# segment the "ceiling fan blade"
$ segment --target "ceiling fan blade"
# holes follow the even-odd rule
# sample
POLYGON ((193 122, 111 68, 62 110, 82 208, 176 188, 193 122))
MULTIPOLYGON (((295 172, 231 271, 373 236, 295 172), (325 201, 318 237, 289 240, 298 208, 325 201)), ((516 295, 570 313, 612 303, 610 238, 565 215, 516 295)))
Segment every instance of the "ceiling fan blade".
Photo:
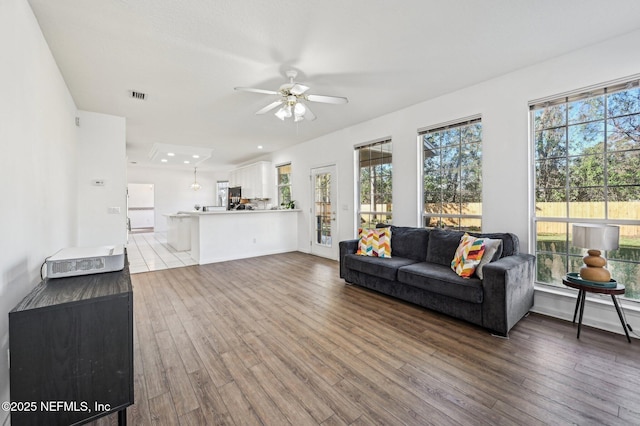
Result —
POLYGON ((313 102, 317 102, 333 104, 343 104, 348 103, 348 99, 345 97, 328 96, 322 95, 308 95, 307 94, 306 99, 313 102))
POLYGON ((305 119, 311 121, 315 120, 316 118, 315 114, 313 113, 307 105, 305 105, 306 109, 304 116, 305 119))
POLYGON ((256 112, 256 114, 263 114, 275 108, 283 103, 283 100, 280 100, 273 102, 256 112))
POLYGON ((265 94, 270 94, 272 95, 279 94, 279 92, 268 90, 255 88, 245 87, 235 87, 234 90, 241 91, 251 92, 265 94))
POLYGON ((295 83, 289 90, 291 94, 296 95, 300 95, 307 91, 310 87, 297 83, 295 83))

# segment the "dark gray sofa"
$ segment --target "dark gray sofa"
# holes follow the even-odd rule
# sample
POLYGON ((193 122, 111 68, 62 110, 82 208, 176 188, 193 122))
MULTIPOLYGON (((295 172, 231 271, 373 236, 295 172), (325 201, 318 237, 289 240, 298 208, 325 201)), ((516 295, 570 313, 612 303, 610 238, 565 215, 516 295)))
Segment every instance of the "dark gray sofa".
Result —
POLYGON ((533 282, 535 256, 527 254, 519 254, 519 241, 517 236, 511 233, 469 234, 475 236, 502 240, 502 252, 495 253, 494 260, 483 267, 483 280, 474 275, 470 278, 461 278, 449 267, 464 232, 458 231, 391 226, 391 259, 356 255, 358 239, 340 242, 340 275, 346 282, 371 289, 469 322, 483 327, 500 336, 507 336, 509 331, 533 306, 533 282))

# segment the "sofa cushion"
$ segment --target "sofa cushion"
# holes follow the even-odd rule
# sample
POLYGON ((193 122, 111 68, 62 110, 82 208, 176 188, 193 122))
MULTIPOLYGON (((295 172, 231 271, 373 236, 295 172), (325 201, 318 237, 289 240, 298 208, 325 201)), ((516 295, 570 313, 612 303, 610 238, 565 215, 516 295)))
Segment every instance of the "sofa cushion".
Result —
POLYGON ((474 303, 482 303, 483 299, 483 292, 482 281, 476 277, 468 278, 459 277, 448 265, 442 265, 425 262, 421 262, 401 267, 398 271, 398 281, 402 283, 426 290, 435 293, 474 303))
POLYGON ((359 256, 355 254, 348 254, 344 257, 344 261, 347 268, 360 272, 393 281, 397 279, 397 272, 400 267, 416 263, 416 261, 411 259, 403 258, 395 256, 391 258, 383 258, 364 256, 359 256))
POLYGON ((432 263, 449 267, 457 249, 460 243, 461 238, 464 234, 462 231, 444 230, 436 228, 430 231, 429 238, 429 243, 426 257, 426 261, 432 263))
POLYGON ((430 231, 424 228, 402 227, 390 226, 393 236, 391 244, 391 248, 392 256, 397 256, 423 262, 426 258, 430 231))

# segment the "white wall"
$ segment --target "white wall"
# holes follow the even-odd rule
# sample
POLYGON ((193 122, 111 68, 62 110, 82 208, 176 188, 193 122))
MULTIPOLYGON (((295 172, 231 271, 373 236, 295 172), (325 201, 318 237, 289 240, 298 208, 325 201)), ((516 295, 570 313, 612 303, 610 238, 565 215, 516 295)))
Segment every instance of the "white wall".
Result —
POLYGON ((155 201, 154 188, 154 184, 145 184, 127 183, 128 209, 127 213, 131 229, 142 228, 154 228, 155 224, 155 213, 153 209, 155 201))
POLYGON ((127 183, 129 201, 128 202, 129 207, 153 207, 155 202, 154 191, 154 184, 143 184, 127 183))
POLYGON ((79 200, 78 207, 78 246, 93 246, 121 244, 126 243, 126 191, 127 187, 126 172, 126 124, 124 118, 105 114, 83 111, 78 111, 80 122, 78 129, 78 177, 77 192, 79 200), (102 180, 105 185, 99 186, 94 184, 94 180, 102 180))
POLYGON ((229 173, 225 171, 215 172, 197 170, 197 180, 201 187, 200 191, 193 191, 190 187, 194 180, 193 169, 173 169, 158 167, 146 167, 135 165, 129 165, 127 169, 128 183, 147 184, 154 184, 155 194, 155 232, 166 232, 167 230, 165 214, 174 214, 179 211, 193 211, 195 203, 201 206, 216 205, 217 196, 216 191, 216 182, 228 179, 229 173))
MULTIPOLYGON (((483 231, 488 232, 512 232, 520 236, 522 252, 529 252, 529 188, 528 101, 640 73, 640 55, 633 55, 640 41, 640 30, 627 35, 479 84, 395 112, 274 153, 271 159, 274 164, 292 161, 293 198, 298 200, 308 224, 310 197, 308 178, 310 167, 332 163, 338 164, 339 182, 340 225, 338 239, 351 238, 354 234, 354 180, 353 145, 389 136, 393 139, 394 225, 419 226, 417 129, 477 114, 482 114, 483 130, 483 231)), ((308 246, 310 227, 305 226, 300 239, 300 249, 304 251, 308 246)))
MULTIPOLYGON (((339 229, 336 241, 352 238, 355 234, 354 217, 354 172, 353 145, 391 136, 393 141, 393 222, 398 226, 419 226, 419 204, 418 183, 419 179, 417 129, 477 114, 482 114, 483 132, 483 232, 513 232, 520 237, 522 252, 530 252, 530 158, 528 116, 529 101, 594 85, 640 73, 640 55, 635 54, 640 43, 640 30, 626 35, 472 86, 274 153, 271 159, 275 164, 292 161, 292 195, 303 211, 299 228, 299 250, 308 252, 311 228, 309 221, 310 193, 308 179, 310 167, 332 163, 338 166, 339 229)), ((587 305, 585 313, 585 324, 592 324, 621 332, 621 327, 614 315, 612 321, 603 320, 596 309, 591 310, 587 305)), ((558 308, 547 303, 549 296, 536 297, 535 311, 557 316, 558 308)), ((576 295, 568 293, 551 295, 551 299, 565 307, 572 304, 576 295)), ((639 317, 635 326, 640 329, 639 317)))
MULTIPOLYGON (((61 248, 74 244, 76 237, 76 128, 74 123, 76 108, 33 14, 26 0, 1 0, 0 5, 0 94, 0 199, 2 203, 0 210, 0 365, 0 401, 9 401, 8 338, 8 312, 40 281, 39 270, 44 259, 61 248)), ((0 410, 0 424, 7 423, 8 413, 0 410)))

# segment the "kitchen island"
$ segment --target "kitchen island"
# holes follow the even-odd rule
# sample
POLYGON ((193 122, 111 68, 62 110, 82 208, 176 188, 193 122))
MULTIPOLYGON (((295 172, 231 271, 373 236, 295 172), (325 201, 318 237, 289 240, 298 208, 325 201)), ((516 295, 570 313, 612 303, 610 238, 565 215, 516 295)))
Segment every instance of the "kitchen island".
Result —
POLYGON ((177 251, 188 251, 191 247, 191 235, 190 231, 191 221, 191 216, 187 213, 178 212, 178 214, 168 214, 164 215, 167 219, 167 244, 177 251))
POLYGON ((259 256, 294 251, 298 250, 298 221, 299 209, 288 209, 286 210, 245 210, 202 212, 196 212, 188 213, 191 217, 191 258, 199 264, 204 264, 259 256))

